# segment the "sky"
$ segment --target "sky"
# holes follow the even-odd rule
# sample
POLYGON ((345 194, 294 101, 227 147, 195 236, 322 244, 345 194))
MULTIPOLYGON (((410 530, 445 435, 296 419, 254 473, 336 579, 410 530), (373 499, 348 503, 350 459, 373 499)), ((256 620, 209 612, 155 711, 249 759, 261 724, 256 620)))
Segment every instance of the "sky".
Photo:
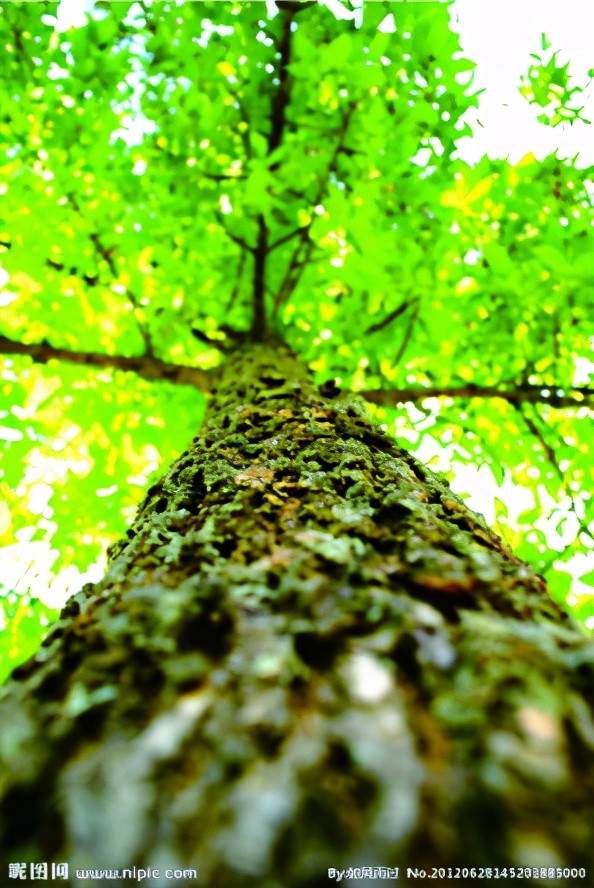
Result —
MULTIPOLYGON (((455 0, 450 9, 452 28, 459 33, 463 56, 477 62, 472 89, 485 89, 479 99, 479 109, 470 109, 466 118, 473 128, 473 137, 460 140, 457 155, 473 165, 485 154, 495 158, 507 158, 514 164, 531 150, 539 160, 557 149, 561 157, 574 157, 579 151, 578 166, 594 165, 594 141, 591 127, 580 122, 548 128, 535 119, 542 109, 528 104, 518 91, 521 75, 527 72, 531 53, 541 53, 541 33, 545 33, 553 50, 559 50, 558 63, 570 62, 569 72, 577 85, 586 86, 589 80, 587 72, 594 64, 594 4, 589 0, 455 0)), ((508 478, 499 489, 487 467, 475 468, 458 464, 453 489, 470 495, 467 501, 469 507, 483 514, 490 525, 495 520, 495 497, 504 500, 509 508, 511 525, 515 516, 533 505, 531 494, 514 486, 508 478)), ((23 575, 23 568, 34 559, 40 588, 48 583, 43 581, 53 562, 48 543, 22 544, 23 551, 10 547, 18 561, 6 562, 7 551, 0 552, 0 561, 5 582, 23 575)), ((102 562, 81 578, 70 573, 58 577, 52 585, 52 594, 42 596, 48 605, 61 606, 69 586, 73 591, 83 582, 99 580, 105 567, 102 562)), ((62 0, 58 9, 57 31, 85 25, 85 12, 93 8, 95 0, 62 0)), ((438 460, 432 467, 445 471, 449 460, 442 448, 427 435, 423 448, 415 453, 423 461, 438 460)), ((579 102, 586 105, 583 115, 594 122, 594 81, 590 81, 579 102)), ((565 542, 543 518, 537 526, 546 533, 549 544, 560 551, 565 542)), ((592 568, 583 563, 584 557, 570 567, 576 577, 592 568)), ((569 539, 575 517, 569 513, 563 534, 569 539)), ((590 587, 578 583, 575 590, 581 593, 591 592, 590 587)), ((329 6, 339 0, 324 0, 329 6)))
MULTIPOLYGON (((541 109, 527 104, 517 89, 522 74, 526 73, 530 61, 530 53, 541 54, 541 33, 545 33, 552 46, 546 57, 554 50, 559 50, 558 64, 570 63, 569 71, 578 86, 585 86, 589 80, 587 71, 594 66, 594 4, 589 0, 455 0, 450 12, 453 29, 459 33, 464 55, 477 62, 473 87, 486 89, 479 99, 479 111, 472 109, 467 118, 473 129, 473 138, 462 140, 459 156, 472 164, 487 152, 492 158, 508 158, 515 164, 531 150, 539 160, 558 149, 561 157, 573 157, 579 152, 578 166, 594 165, 594 140, 591 128, 580 121, 572 125, 564 124, 554 128, 539 123, 536 118, 541 109), (473 125, 472 118, 478 118, 483 125, 473 125)), ((579 104, 586 104, 584 116, 594 122, 594 81, 590 81, 589 86, 580 98, 579 104)))

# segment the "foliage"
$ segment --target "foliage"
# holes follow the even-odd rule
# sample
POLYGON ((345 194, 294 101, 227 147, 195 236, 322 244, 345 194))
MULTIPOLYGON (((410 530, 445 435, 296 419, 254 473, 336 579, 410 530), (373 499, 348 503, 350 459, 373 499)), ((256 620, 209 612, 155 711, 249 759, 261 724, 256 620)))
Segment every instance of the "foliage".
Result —
MULTIPOLYGON (((2 42, 7 51, 0 92, 1 192, 0 246, 5 285, 1 293, 0 352, 4 352, 1 544, 8 547, 51 539, 56 574, 74 565, 84 571, 124 530, 150 474, 169 464, 199 428, 205 400, 200 391, 170 381, 179 365, 209 371, 236 341, 257 334, 258 305, 272 326, 314 369, 318 379, 366 394, 379 420, 421 455, 429 447, 461 463, 487 466, 499 483, 508 478, 530 491, 535 507, 508 528, 502 503, 497 529, 546 576, 555 599, 567 601, 569 575, 554 567, 592 552, 592 499, 588 490, 589 318, 592 308, 592 171, 552 155, 539 162, 530 154, 516 165, 484 158, 474 167, 452 158, 459 140, 472 134, 462 115, 479 101, 468 89, 474 63, 461 57, 445 4, 366 4, 363 20, 336 20, 328 4, 279 9, 268 20, 262 3, 101 3, 83 27, 55 31, 56 4, 2 4, 2 42), (569 529, 554 552, 538 522, 553 512, 569 529), (135 362, 136 376, 121 361, 135 362)), ((593 613, 591 597, 574 595, 573 608, 582 621, 593 613)), ((25 651, 25 635, 9 647, 25 651)))
MULTIPOLYGON (((536 104, 547 111, 537 116, 539 122, 553 127, 565 122, 572 124, 579 120, 588 125, 592 122, 581 116, 584 106, 572 107, 571 103, 575 94, 581 94, 586 87, 569 86, 569 62, 563 66, 557 64, 558 51, 552 53, 547 63, 539 54, 530 54, 536 63, 531 64, 526 75, 522 77, 522 84, 519 91, 530 104, 536 104)), ((542 51, 548 50, 551 45, 543 32, 541 36, 542 51)), ((594 68, 589 71, 590 79, 594 74, 594 68)))

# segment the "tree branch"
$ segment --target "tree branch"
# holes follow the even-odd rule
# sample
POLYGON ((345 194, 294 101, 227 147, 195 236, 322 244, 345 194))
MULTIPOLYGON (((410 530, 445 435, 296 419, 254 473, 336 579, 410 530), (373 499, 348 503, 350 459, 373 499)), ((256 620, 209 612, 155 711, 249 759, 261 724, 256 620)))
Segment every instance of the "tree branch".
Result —
MULTIPOLYGON (((280 55, 278 62, 278 72, 279 84, 272 101, 271 114, 271 129, 268 139, 268 155, 272 154, 282 143, 286 120, 286 109, 290 100, 290 81, 288 69, 290 63, 292 35, 291 26, 293 16, 296 10, 292 7, 280 7, 283 12, 281 39, 277 48, 280 55)), ((272 172, 279 167, 278 162, 269 167, 272 172)))
POLYGON ((557 408, 590 406, 590 401, 594 406, 594 389, 582 387, 568 387, 563 395, 544 396, 542 391, 547 391, 545 386, 526 385, 512 389, 501 389, 495 386, 481 386, 473 384, 462 386, 450 386, 414 387, 403 389, 382 389, 357 392, 367 400, 380 406, 395 406, 402 403, 415 403, 424 401, 428 398, 443 397, 468 399, 473 398, 500 398, 512 404, 529 403, 541 403, 557 408))
POLYGON ((215 370, 207 371, 192 367, 170 364, 152 356, 143 355, 135 357, 79 352, 54 347, 45 340, 38 343, 25 344, 0 335, 0 354, 15 354, 29 356, 35 363, 44 364, 51 360, 56 360, 82 366, 131 372, 149 381, 167 381, 172 383, 189 385, 206 392, 210 390, 215 370))

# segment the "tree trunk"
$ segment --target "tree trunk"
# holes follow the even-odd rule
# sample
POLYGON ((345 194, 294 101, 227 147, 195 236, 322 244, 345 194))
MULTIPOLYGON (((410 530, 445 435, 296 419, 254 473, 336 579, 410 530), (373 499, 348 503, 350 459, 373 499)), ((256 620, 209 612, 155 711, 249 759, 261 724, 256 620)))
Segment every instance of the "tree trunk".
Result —
MULTIPOLYGON (((306 369, 284 345, 271 341, 238 349, 222 367, 200 435, 147 494, 126 539, 114 546, 105 580, 73 596, 38 654, 18 670, 3 690, 0 786, 4 866, 15 861, 69 862, 71 885, 88 884, 75 869, 159 869, 142 884, 280 888, 328 885, 328 869, 368 866, 414 868, 499 867, 499 885, 515 882, 503 867, 590 867, 593 724, 584 693, 592 684, 592 645, 548 597, 544 583, 440 480, 373 424, 355 398, 333 401, 319 393, 306 369), (165 869, 196 868, 198 877, 165 882, 165 869)), ((472 874, 454 884, 475 884, 472 874)))

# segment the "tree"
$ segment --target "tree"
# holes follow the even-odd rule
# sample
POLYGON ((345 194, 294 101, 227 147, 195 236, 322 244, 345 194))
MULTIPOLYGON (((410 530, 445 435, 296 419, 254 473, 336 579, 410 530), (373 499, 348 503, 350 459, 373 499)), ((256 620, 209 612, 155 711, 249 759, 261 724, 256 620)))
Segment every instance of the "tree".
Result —
MULTIPOLYGON (((397 403, 456 397, 465 407, 456 434, 514 435, 516 413, 560 474, 554 436, 575 431, 593 392, 574 378, 575 356, 585 358, 589 222, 584 171, 554 157, 513 166, 485 159, 473 169, 452 158, 463 112, 475 101, 455 78, 472 63, 452 58, 458 46, 441 4, 397 8, 397 31, 377 30, 387 9, 372 5, 354 31, 317 6, 288 4, 270 21, 258 4, 153 6, 115 4, 62 42, 34 5, 4 6, 11 109, 0 131, 10 136, 4 264, 17 293, 1 339, 2 351, 42 364, 56 359, 65 386, 85 364, 198 387, 209 394, 205 420, 193 406, 194 441, 149 488, 125 537, 113 543, 107 575, 71 598, 37 654, 13 673, 0 704, 2 841, 8 861, 69 860, 73 867, 197 868, 204 885, 318 885, 331 867, 587 867, 594 730, 585 694, 592 677, 592 644, 548 596, 543 579, 379 422, 397 403), (125 125, 140 107, 147 132, 139 146, 108 146, 114 111, 125 125), (48 313, 61 311, 62 299, 76 308, 65 327, 48 313), (432 165, 410 163, 425 147, 432 165)), ((588 497, 571 501, 586 545, 588 497)), ((39 405, 52 389, 46 381, 31 391, 27 407, 39 405)), ((578 444, 573 466, 579 475, 586 462, 578 444)), ((184 430, 170 418, 173 440, 184 430)))

